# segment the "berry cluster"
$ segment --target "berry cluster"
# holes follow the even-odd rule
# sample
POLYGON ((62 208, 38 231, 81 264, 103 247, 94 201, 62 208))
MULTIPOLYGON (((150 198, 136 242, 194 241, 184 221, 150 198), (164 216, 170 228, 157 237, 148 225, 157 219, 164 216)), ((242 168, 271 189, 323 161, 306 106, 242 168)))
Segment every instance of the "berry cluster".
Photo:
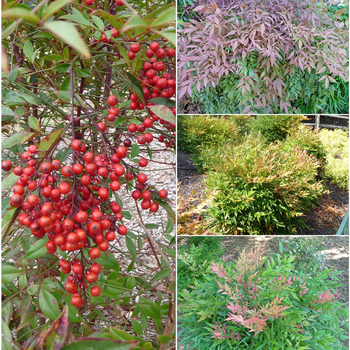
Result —
MULTIPOLYGON (((70 274, 65 287, 67 291, 73 294, 71 301, 74 306, 79 307, 83 305, 82 292, 86 293, 88 285, 96 282, 101 266, 95 262, 87 269, 89 262, 81 253, 81 261, 76 256, 84 249, 89 249, 89 256, 92 261, 100 257, 102 251, 108 250, 110 242, 116 239, 115 231, 120 235, 127 235, 127 227, 122 224, 121 206, 115 201, 110 201, 110 190, 115 192, 119 190, 122 184, 133 188, 132 198, 137 200, 142 198, 141 207, 152 212, 158 211, 158 203, 150 201, 155 194, 161 198, 166 198, 169 193, 164 189, 152 194, 147 183, 147 175, 139 171, 137 166, 128 165, 125 161, 131 143, 131 139, 125 139, 124 144, 116 148, 116 152, 108 156, 107 154, 95 155, 92 151, 88 151, 82 141, 77 139, 72 141, 71 146, 73 153, 73 163, 69 165, 63 165, 57 158, 48 162, 43 152, 39 152, 37 145, 30 145, 27 151, 23 152, 19 161, 19 165, 13 166, 12 162, 8 160, 2 162, 3 171, 10 171, 13 167, 13 173, 19 177, 12 190, 13 194, 10 201, 12 207, 21 207, 22 211, 17 218, 20 225, 29 227, 33 235, 40 239, 46 235, 49 240, 46 244, 47 252, 54 255, 58 246, 61 251, 73 252, 74 257, 71 262, 60 259, 59 264, 63 273, 70 274)), ((93 286, 90 291, 92 296, 98 296, 101 292, 99 286, 93 286)), ((145 167, 148 163, 147 158, 139 158, 139 167, 145 167)), ((147 142, 151 142, 153 138, 152 133, 144 133, 143 137, 147 142)), ((143 122, 149 127, 153 125, 153 121, 147 117, 143 122)), ((108 101, 115 105, 117 100, 115 96, 111 96, 108 101)), ((98 126, 103 129, 102 123, 98 126)))

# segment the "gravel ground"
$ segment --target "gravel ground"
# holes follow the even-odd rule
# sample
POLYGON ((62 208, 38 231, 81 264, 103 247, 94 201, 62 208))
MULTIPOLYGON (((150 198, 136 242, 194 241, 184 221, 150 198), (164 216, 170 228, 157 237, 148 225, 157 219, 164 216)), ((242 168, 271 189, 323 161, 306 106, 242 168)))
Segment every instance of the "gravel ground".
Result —
MULTIPOLYGON (((309 213, 304 214, 306 219, 305 222, 311 228, 301 230, 297 233, 300 235, 334 235, 339 227, 349 207, 349 192, 338 188, 330 183, 328 183, 328 189, 330 193, 322 196, 317 207, 309 213)), ((177 181, 180 184, 178 194, 185 199, 191 196, 198 199, 194 204, 199 205, 205 193, 205 186, 203 182, 205 178, 205 174, 199 174, 196 169, 189 154, 178 151, 177 163, 178 163, 177 181)))

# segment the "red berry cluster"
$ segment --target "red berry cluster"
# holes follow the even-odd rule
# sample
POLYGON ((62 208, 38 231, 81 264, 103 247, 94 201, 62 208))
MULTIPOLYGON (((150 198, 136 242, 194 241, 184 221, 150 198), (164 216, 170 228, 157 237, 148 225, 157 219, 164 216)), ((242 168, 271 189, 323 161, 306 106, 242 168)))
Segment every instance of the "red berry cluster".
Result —
MULTIPOLYGON (((46 244, 47 252, 53 255, 57 250, 57 246, 62 251, 72 252, 74 257, 71 262, 61 259, 59 263, 63 273, 70 274, 65 287, 67 291, 73 294, 71 301, 74 306, 79 307, 83 305, 82 293, 86 294, 89 284, 96 283, 101 267, 98 263, 90 263, 82 253, 82 249, 89 249, 89 256, 92 261, 100 257, 102 251, 108 250, 110 242, 116 239, 115 231, 120 235, 127 235, 127 227, 120 222, 123 218, 120 205, 115 201, 110 201, 110 191, 118 191, 122 184, 133 187, 132 197, 136 200, 142 198, 141 207, 152 212, 158 211, 158 203, 150 201, 153 195, 149 189, 147 182, 147 175, 140 172, 137 166, 128 165, 125 160, 128 154, 127 145, 132 146, 129 139, 124 140, 124 144, 116 148, 116 153, 95 155, 92 151, 88 151, 82 141, 77 139, 72 141, 73 162, 69 165, 63 165, 57 158, 49 161, 44 152, 39 152, 37 145, 30 145, 27 151, 23 152, 17 166, 13 167, 13 173, 19 177, 12 190, 13 194, 10 201, 12 207, 21 207, 22 211, 17 218, 19 224, 28 227, 34 236, 41 238, 46 235, 49 240, 46 244), (76 257, 81 252, 81 261, 76 257)), ((6 160, 1 163, 3 171, 10 171, 13 166, 12 161, 6 160)), ((98 296, 101 291, 97 285, 90 289, 91 296, 98 296)), ((142 135, 148 143, 152 141, 153 137, 151 133, 146 133, 142 135)), ((149 162, 144 158, 140 158, 138 167, 144 167, 149 162)), ((163 189, 156 194, 161 198, 166 198, 168 193, 163 189)), ((115 96, 111 96, 108 101, 115 106, 118 101, 115 96)), ((99 127, 103 129, 103 123, 99 123, 99 127)), ((151 125, 145 118, 146 125, 151 125)))

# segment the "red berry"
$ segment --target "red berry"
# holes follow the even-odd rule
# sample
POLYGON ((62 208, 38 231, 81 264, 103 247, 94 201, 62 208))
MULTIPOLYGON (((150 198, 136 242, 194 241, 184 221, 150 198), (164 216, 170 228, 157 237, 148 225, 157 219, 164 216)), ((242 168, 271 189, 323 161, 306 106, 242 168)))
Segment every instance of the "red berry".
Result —
POLYGON ((95 247, 96 248, 92 248, 89 253, 90 258, 95 259, 96 259, 100 257, 101 253, 99 248, 95 247))
POLYGON ((159 47, 159 44, 156 42, 152 42, 150 45, 150 49, 155 52, 158 51, 159 47))
POLYGON ((122 225, 118 227, 118 230, 117 230, 120 235, 126 235, 127 233, 127 228, 123 225, 122 225))
POLYGON ((97 286, 95 286, 91 288, 91 295, 95 297, 98 297, 100 295, 101 291, 101 289, 97 286))
POLYGON ((108 104, 113 107, 114 106, 118 103, 118 98, 116 96, 112 95, 108 97, 108 104))
POLYGON ((131 44, 130 47, 130 51, 133 53, 138 53, 140 50, 140 45, 138 44, 131 44))

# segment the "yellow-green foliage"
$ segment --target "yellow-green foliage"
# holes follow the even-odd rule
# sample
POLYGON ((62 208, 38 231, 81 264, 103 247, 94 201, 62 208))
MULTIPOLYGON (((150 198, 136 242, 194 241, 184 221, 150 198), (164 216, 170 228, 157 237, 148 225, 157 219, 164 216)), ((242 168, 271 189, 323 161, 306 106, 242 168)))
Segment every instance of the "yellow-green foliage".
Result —
POLYGON ((213 150, 221 145, 229 143, 237 143, 242 135, 239 128, 236 125, 234 121, 228 120, 223 116, 208 116, 201 115, 197 116, 180 116, 178 119, 178 146, 180 150, 193 154, 193 159, 198 169, 198 171, 203 172, 203 164, 200 158, 200 151, 199 147, 209 147, 213 150))
POLYGON ((334 130, 322 129, 319 133, 319 137, 326 151, 327 164, 325 168, 325 174, 331 181, 333 183, 339 187, 348 190, 349 188, 349 139, 348 132, 340 129, 334 130))
POLYGON ((302 226, 303 222, 299 219, 303 212, 310 210, 324 192, 323 183, 316 180, 320 163, 313 155, 309 155, 303 149, 294 146, 286 148, 281 142, 266 144, 261 136, 249 135, 244 142, 237 146, 228 144, 223 145, 214 153, 209 148, 203 149, 202 156, 208 158, 207 162, 211 164, 211 169, 207 174, 207 184, 209 188, 216 196, 210 208, 210 214, 214 218, 213 223, 224 233, 229 233, 257 234, 275 232, 280 234, 295 233, 298 226, 302 226))

